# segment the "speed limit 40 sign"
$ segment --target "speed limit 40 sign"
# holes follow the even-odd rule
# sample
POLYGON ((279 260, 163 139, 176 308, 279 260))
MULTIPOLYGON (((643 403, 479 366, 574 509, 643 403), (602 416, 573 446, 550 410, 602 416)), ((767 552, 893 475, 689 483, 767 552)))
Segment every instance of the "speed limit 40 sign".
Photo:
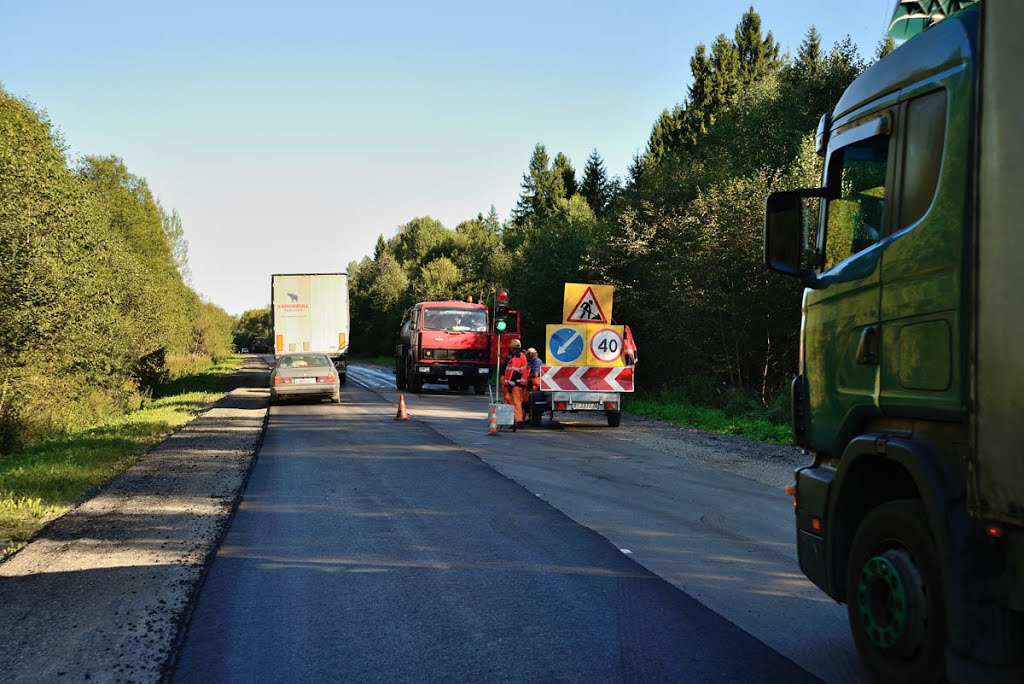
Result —
POLYGON ((589 335, 588 356, 588 365, 599 366, 616 366, 624 364, 623 355, 623 326, 594 326, 589 335))

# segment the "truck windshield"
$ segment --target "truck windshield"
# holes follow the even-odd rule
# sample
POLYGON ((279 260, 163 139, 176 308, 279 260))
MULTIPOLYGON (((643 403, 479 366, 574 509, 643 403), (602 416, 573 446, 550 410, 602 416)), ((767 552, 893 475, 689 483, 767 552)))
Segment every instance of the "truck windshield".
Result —
POLYGON ((423 330, 437 330, 471 332, 487 332, 487 316, 485 311, 453 308, 426 308, 423 314, 423 330))

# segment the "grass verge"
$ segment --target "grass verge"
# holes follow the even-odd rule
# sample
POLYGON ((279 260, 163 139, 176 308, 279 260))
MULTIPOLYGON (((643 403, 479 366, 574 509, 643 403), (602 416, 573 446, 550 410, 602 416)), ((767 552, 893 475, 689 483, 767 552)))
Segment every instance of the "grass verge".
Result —
POLYGON ((240 366, 242 357, 232 356, 217 364, 208 363, 157 388, 152 399, 137 411, 73 433, 44 441, 0 459, 0 559, 21 548, 29 538, 50 521, 64 513, 91 491, 127 469, 143 453, 160 442, 220 396, 224 379, 240 366))
POLYGON ((793 444, 791 427, 788 420, 788 410, 782 410, 777 406, 765 408, 755 401, 745 400, 732 400, 722 407, 709 406, 695 402, 682 391, 658 390, 626 395, 623 410, 633 414, 663 420, 679 425, 707 431, 737 436, 758 441, 789 445, 793 444), (780 412, 785 418, 780 421, 780 412))

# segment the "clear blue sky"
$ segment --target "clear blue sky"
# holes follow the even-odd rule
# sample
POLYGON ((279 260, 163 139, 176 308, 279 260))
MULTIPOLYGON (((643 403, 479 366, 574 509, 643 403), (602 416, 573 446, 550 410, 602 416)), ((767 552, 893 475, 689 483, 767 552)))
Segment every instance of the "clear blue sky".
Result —
MULTIPOLYGON (((75 154, 118 155, 132 172, 145 178, 164 206, 182 215, 196 290, 232 313, 268 304, 271 272, 335 272, 371 253, 378 234, 388 235, 415 216, 432 215, 450 228, 494 205, 504 219, 514 205, 535 142, 568 155, 579 171, 593 148, 601 153, 611 174, 623 176, 633 153, 643 148, 657 114, 684 98, 690 79, 688 63, 696 45, 733 30, 751 0, 632 2, 363 2, 145 2, 0 0, 0 84, 9 92, 46 110, 75 154)), ((795 52, 809 25, 816 25, 827 47, 848 34, 868 58, 883 34, 894 1, 755 0, 754 5, 785 51, 795 52)))

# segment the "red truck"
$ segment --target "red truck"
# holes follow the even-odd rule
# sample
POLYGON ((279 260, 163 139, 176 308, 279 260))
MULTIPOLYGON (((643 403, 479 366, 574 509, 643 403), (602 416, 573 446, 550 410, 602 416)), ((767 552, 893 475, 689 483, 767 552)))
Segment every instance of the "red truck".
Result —
POLYGON ((458 301, 418 302, 405 313, 400 329, 395 355, 395 375, 397 388, 419 393, 425 383, 447 384, 452 391, 462 391, 472 386, 477 394, 486 394, 492 359, 492 348, 487 305, 458 301))

